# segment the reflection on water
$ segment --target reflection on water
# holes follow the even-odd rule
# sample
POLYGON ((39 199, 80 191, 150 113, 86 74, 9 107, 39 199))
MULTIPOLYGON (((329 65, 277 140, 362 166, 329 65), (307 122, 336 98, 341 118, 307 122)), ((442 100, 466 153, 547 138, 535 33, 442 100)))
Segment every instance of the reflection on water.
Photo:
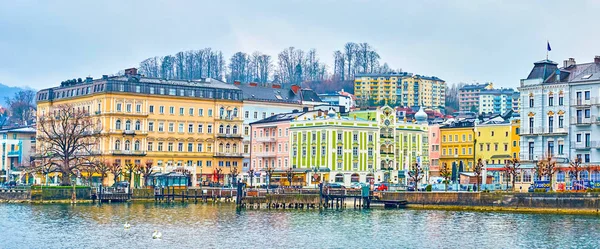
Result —
POLYGON ((591 248, 600 247, 597 235, 600 230, 600 219, 596 216, 468 212, 446 211, 394 210, 346 210, 342 211, 256 210, 236 211, 232 205, 132 203, 103 205, 44 205, 0 204, 0 248, 44 248, 48 247, 93 248, 122 247, 144 248, 173 247, 236 248, 457 248, 522 248, 526 247, 559 248, 591 248), (152 240, 153 230, 162 231, 162 240, 152 240), (124 222, 129 222, 132 227, 126 231, 123 227, 124 222))

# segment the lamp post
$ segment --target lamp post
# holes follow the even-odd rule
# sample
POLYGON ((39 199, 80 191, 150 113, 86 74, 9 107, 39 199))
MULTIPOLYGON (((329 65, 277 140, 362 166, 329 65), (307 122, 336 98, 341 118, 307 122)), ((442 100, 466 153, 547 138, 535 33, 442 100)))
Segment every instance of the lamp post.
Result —
POLYGON ((255 172, 253 168, 250 168, 247 172, 250 179, 250 187, 252 187, 252 184, 254 176, 254 172, 255 172))
POLYGON ((291 167, 286 170, 286 175, 289 182, 289 186, 292 187, 293 185, 293 169, 291 167))
POLYGON ((267 184, 266 188, 267 190, 267 194, 269 193, 269 189, 271 180, 271 177, 274 171, 274 169, 269 166, 267 166, 266 171, 265 169, 267 180, 267 184))

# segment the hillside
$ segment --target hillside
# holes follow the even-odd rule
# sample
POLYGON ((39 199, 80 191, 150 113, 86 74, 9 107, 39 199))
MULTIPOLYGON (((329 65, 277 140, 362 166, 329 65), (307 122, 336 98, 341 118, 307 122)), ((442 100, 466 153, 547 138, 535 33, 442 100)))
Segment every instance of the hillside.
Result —
POLYGON ((32 90, 31 88, 25 87, 13 87, 5 85, 1 83, 0 84, 0 104, 2 107, 6 107, 5 97, 13 97, 15 93, 20 91, 23 90, 32 90))

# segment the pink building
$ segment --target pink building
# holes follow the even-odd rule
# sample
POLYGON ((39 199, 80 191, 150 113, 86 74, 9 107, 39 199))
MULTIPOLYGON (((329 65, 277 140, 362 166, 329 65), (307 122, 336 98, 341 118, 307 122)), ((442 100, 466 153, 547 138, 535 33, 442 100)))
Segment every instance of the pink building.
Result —
MULTIPOLYGON (((271 179, 271 184, 287 185, 286 170, 291 167, 289 155, 290 150, 289 143, 289 133, 290 121, 303 114, 300 112, 287 113, 277 114, 273 116, 250 124, 251 128, 251 139, 250 163, 249 170, 253 170, 254 174, 252 181, 253 186, 262 184, 266 184, 266 168, 273 169, 273 179, 271 179)), ((248 172, 244 172, 248 182, 250 181, 248 172)))
POLYGON ((440 162, 439 164, 440 152, 440 132, 439 125, 430 125, 429 128, 429 151, 430 167, 430 171, 429 173, 430 177, 435 176, 439 176, 440 162))

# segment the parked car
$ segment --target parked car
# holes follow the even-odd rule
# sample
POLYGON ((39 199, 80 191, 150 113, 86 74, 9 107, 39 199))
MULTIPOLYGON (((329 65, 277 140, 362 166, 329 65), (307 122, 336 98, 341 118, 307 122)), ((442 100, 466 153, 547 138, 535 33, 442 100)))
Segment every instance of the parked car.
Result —
POLYGON ((369 186, 365 183, 353 183, 350 188, 355 189, 362 189, 363 186, 369 186))
POLYGON ((343 184, 337 183, 328 183, 326 186, 326 188, 333 189, 345 189, 345 186, 341 185, 343 184))
POLYGON ((374 185, 374 190, 377 191, 388 191, 389 189, 389 187, 387 183, 379 183, 374 185))

